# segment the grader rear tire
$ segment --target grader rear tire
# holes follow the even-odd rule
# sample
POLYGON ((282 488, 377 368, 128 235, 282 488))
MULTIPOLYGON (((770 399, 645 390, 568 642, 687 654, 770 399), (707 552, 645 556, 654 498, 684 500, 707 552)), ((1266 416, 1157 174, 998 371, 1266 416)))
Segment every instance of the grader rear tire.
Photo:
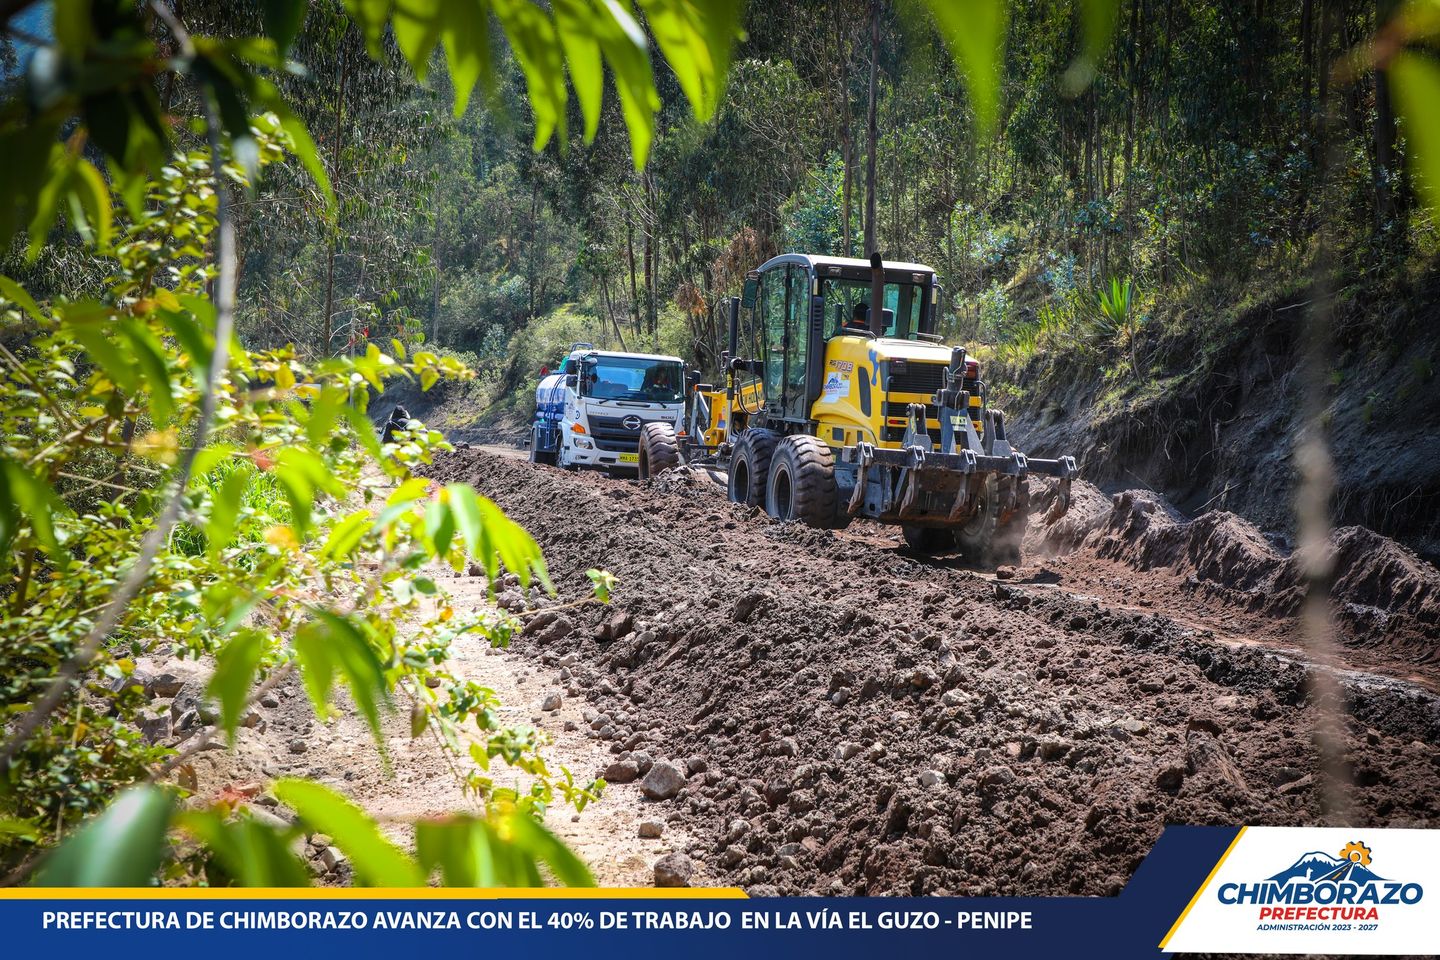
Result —
POLYGON ((766 490, 766 508, 771 517, 783 521, 797 520, 816 528, 827 529, 835 526, 838 494, 835 478, 833 454, 828 446, 818 438, 806 435, 791 435, 780 442, 772 458, 766 490))
POLYGON ((954 539, 947 535, 948 531, 936 528, 905 525, 901 527, 905 542, 912 552, 923 555, 929 555, 942 552, 954 544, 954 539))
POLYGON ((1008 512, 998 518, 995 532, 990 545, 988 564, 996 566, 1005 565, 1019 566, 1022 560, 1024 538, 1028 524, 1030 511, 1030 498, 1027 478, 1021 477, 1016 480, 1013 502, 1008 512))
POLYGON ((994 476, 989 476, 983 482, 977 495, 979 499, 974 513, 964 526, 954 529, 954 539, 963 556, 972 563, 980 565, 992 565, 991 549, 999 516, 999 508, 997 486, 994 476))
POLYGON ((638 467, 639 479, 646 480, 666 470, 680 466, 682 462, 678 439, 672 425, 667 422, 651 422, 644 425, 639 441, 638 456, 638 467))
POLYGON ((753 506, 765 506, 766 487, 773 455, 780 439, 779 433, 763 428, 747 429, 737 442, 728 471, 728 497, 731 501, 753 506))

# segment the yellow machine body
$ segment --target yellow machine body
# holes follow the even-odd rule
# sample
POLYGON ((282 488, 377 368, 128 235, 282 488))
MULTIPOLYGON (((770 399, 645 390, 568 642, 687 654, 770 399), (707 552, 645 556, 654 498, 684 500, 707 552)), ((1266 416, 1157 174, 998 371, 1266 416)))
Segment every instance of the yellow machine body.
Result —
MULTIPOLYGON (((899 449, 907 421, 905 412, 909 404, 926 404, 934 411, 932 400, 952 353, 949 346, 909 340, 876 339, 842 334, 830 338, 826 343, 820 395, 811 409, 815 435, 833 448, 845 448, 864 441, 885 449, 899 449), (894 372, 903 365, 904 377, 894 372)), ((978 393, 970 398, 970 416, 976 430, 983 433, 982 400, 978 393)), ((926 427, 938 443, 941 422, 935 417, 928 417, 926 427)))

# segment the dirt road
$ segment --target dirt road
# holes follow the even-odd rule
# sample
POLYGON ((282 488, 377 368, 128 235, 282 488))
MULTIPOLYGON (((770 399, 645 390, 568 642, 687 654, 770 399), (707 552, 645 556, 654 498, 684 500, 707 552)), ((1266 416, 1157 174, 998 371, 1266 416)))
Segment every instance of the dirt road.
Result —
MULTIPOLYGON (((860 522, 840 534, 781 524, 725 500, 708 481, 667 476, 650 485, 558 471, 472 448, 444 457, 431 472, 437 479, 470 481, 536 535, 564 598, 585 592, 589 567, 604 567, 620 579, 611 609, 537 617, 511 653, 553 670, 563 661, 601 729, 589 733, 615 757, 668 758, 692 772, 677 799, 645 805, 666 811, 713 881, 778 893, 1106 894, 1119 890, 1166 823, 1312 824, 1324 816, 1305 665, 1280 590, 1281 566, 1260 577, 1263 541, 1216 567, 1192 543, 1163 568, 1096 544, 1109 538, 1155 558, 1195 531, 1111 516, 1097 521, 1079 503, 1069 533, 1089 545, 1066 556, 995 575, 905 553, 895 532, 860 522), (1123 521, 1134 537, 1107 528, 1123 521)), ((1389 578, 1351 576, 1402 607, 1390 612, 1348 600, 1343 624, 1348 664, 1337 671, 1351 710, 1345 745, 1354 783, 1345 822, 1356 825, 1435 825, 1440 809, 1440 702, 1426 686, 1436 680, 1433 583, 1385 555, 1389 578)))

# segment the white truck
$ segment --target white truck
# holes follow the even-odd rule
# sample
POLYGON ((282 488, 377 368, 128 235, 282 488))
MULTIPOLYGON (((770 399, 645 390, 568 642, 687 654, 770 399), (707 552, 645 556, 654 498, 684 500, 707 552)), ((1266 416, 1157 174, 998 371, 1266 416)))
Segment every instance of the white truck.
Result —
MULTIPOLYGON (((641 438, 648 424, 667 424, 666 439, 683 432, 685 384, 685 365, 679 357, 597 350, 589 343, 576 343, 556 372, 547 372, 538 383, 530 449, 530 461, 573 469, 585 466, 617 471, 642 471, 645 476, 674 464, 662 453, 665 463, 641 464, 641 438)), ((673 463, 680 462, 676 451, 673 463)))

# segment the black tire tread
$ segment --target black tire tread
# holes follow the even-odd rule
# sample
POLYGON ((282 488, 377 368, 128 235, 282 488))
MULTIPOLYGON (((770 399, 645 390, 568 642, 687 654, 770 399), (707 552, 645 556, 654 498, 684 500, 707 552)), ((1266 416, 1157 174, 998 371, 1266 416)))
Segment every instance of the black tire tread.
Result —
POLYGON ((682 462, 678 439, 672 425, 666 422, 651 422, 645 424, 640 435, 638 469, 640 479, 645 480, 665 470, 680 466, 682 462))
POLYGON ((979 508, 984 510, 982 521, 976 530, 967 535, 962 528, 954 528, 954 539, 963 556, 970 562, 987 566, 993 565, 993 557, 991 551, 999 515, 998 506, 998 494, 996 482, 992 475, 985 481, 984 504, 979 508))
POLYGON ((764 507, 771 463, 776 448, 780 441, 780 435, 774 431, 759 427, 747 429, 743 434, 732 457, 731 469, 727 486, 731 500, 753 506, 764 507), (743 459, 749 471, 747 491, 734 490, 734 466, 743 459))
POLYGON ((920 555, 929 555, 942 552, 954 546, 955 542, 954 538, 947 535, 948 531, 942 528, 902 525, 902 533, 905 541, 910 550, 920 555))
MULTIPOLYGON (((838 494, 834 473, 834 460, 832 450, 819 438, 808 435, 790 435, 781 442, 771 466, 772 472, 779 458, 783 457, 790 467, 792 475, 792 518, 777 518, 799 520, 812 527, 827 529, 835 526, 838 494)), ((768 502, 769 483, 767 479, 767 509, 771 506, 768 502)))
POLYGON ((1019 566, 1023 558, 1023 541, 1028 525, 1031 505, 1027 478, 1019 478, 1016 483, 1013 506, 1009 514, 998 521, 991 542, 987 563, 994 566, 1007 565, 1019 566))

